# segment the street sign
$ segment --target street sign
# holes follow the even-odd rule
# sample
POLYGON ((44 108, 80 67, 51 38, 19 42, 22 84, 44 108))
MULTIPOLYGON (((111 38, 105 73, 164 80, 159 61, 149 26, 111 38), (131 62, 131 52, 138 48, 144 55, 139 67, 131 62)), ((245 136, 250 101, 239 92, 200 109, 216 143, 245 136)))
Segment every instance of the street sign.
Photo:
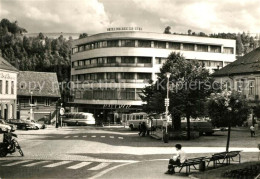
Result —
POLYGON ((165 106, 169 106, 169 98, 165 98, 165 106))
POLYGON ((63 116, 65 112, 65 109, 64 108, 60 108, 60 115, 63 116))

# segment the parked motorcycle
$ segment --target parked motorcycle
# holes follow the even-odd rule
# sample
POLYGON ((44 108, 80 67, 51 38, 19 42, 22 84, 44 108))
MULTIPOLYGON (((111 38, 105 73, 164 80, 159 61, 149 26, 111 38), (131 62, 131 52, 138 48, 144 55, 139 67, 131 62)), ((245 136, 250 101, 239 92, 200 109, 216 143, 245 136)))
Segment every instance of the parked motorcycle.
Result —
POLYGON ((16 139, 12 138, 15 137, 17 138, 17 135, 13 133, 8 131, 8 132, 3 133, 3 142, 0 143, 0 157, 5 157, 8 153, 11 154, 17 151, 15 150, 17 149, 21 156, 24 156, 23 152, 19 144, 16 139))

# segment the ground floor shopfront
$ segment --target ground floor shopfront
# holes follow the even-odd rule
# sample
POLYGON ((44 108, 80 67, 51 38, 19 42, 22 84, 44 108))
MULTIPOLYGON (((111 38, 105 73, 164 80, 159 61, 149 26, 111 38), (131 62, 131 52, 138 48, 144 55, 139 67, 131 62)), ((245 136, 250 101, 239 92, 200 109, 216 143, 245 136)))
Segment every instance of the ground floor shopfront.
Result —
POLYGON ((124 115, 127 114, 135 112, 139 112, 142 111, 142 106, 136 105, 129 105, 105 104, 101 105, 89 104, 84 104, 70 103, 70 111, 73 112, 88 112, 94 114, 94 116, 96 120, 96 124, 104 124, 108 123, 113 124, 123 123, 125 119, 124 120, 124 115))
POLYGON ((14 99, 0 99, 0 118, 7 120, 8 119, 16 119, 16 100, 14 99))

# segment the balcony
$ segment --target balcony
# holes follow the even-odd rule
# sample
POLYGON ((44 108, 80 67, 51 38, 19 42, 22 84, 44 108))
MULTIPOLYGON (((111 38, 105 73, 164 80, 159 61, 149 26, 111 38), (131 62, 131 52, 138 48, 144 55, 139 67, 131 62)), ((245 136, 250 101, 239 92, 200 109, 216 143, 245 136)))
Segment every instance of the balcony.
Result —
POLYGON ((152 63, 108 63, 104 64, 89 64, 84 66, 80 66, 74 67, 75 70, 79 70, 84 69, 98 67, 151 67, 153 66, 152 63))

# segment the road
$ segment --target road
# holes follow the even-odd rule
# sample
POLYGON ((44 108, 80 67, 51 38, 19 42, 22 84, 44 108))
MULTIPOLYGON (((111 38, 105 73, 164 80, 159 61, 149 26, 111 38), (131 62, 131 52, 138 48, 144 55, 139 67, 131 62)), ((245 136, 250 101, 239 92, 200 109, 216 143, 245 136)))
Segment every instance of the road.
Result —
MULTIPOLYGON (((44 130, 20 131, 15 131, 18 136, 18 140, 24 152, 24 157, 19 156, 18 152, 4 158, 0 158, 0 178, 123 178, 165 178, 169 177, 174 178, 187 178, 187 176, 181 174, 174 176, 167 176, 163 174, 167 166, 168 159, 174 151, 175 140, 166 144, 161 141, 156 140, 149 137, 139 137, 136 131, 130 131, 129 129, 113 127, 92 127, 88 126, 55 128, 52 126, 44 130)), ((208 145, 211 146, 210 142, 217 145, 213 147, 208 147, 199 143, 201 140, 186 142, 182 141, 186 147, 185 150, 190 156, 201 156, 207 153, 223 151, 224 145, 218 143, 224 143, 226 136, 222 132, 221 135, 208 137, 204 136, 203 141, 207 141, 208 145)), ((258 151, 253 145, 255 141, 251 141, 251 143, 247 143, 247 148, 238 145, 234 147, 235 150, 243 148, 248 160, 254 159, 254 153, 258 151)), ((252 140, 259 140, 257 138, 252 140)))

